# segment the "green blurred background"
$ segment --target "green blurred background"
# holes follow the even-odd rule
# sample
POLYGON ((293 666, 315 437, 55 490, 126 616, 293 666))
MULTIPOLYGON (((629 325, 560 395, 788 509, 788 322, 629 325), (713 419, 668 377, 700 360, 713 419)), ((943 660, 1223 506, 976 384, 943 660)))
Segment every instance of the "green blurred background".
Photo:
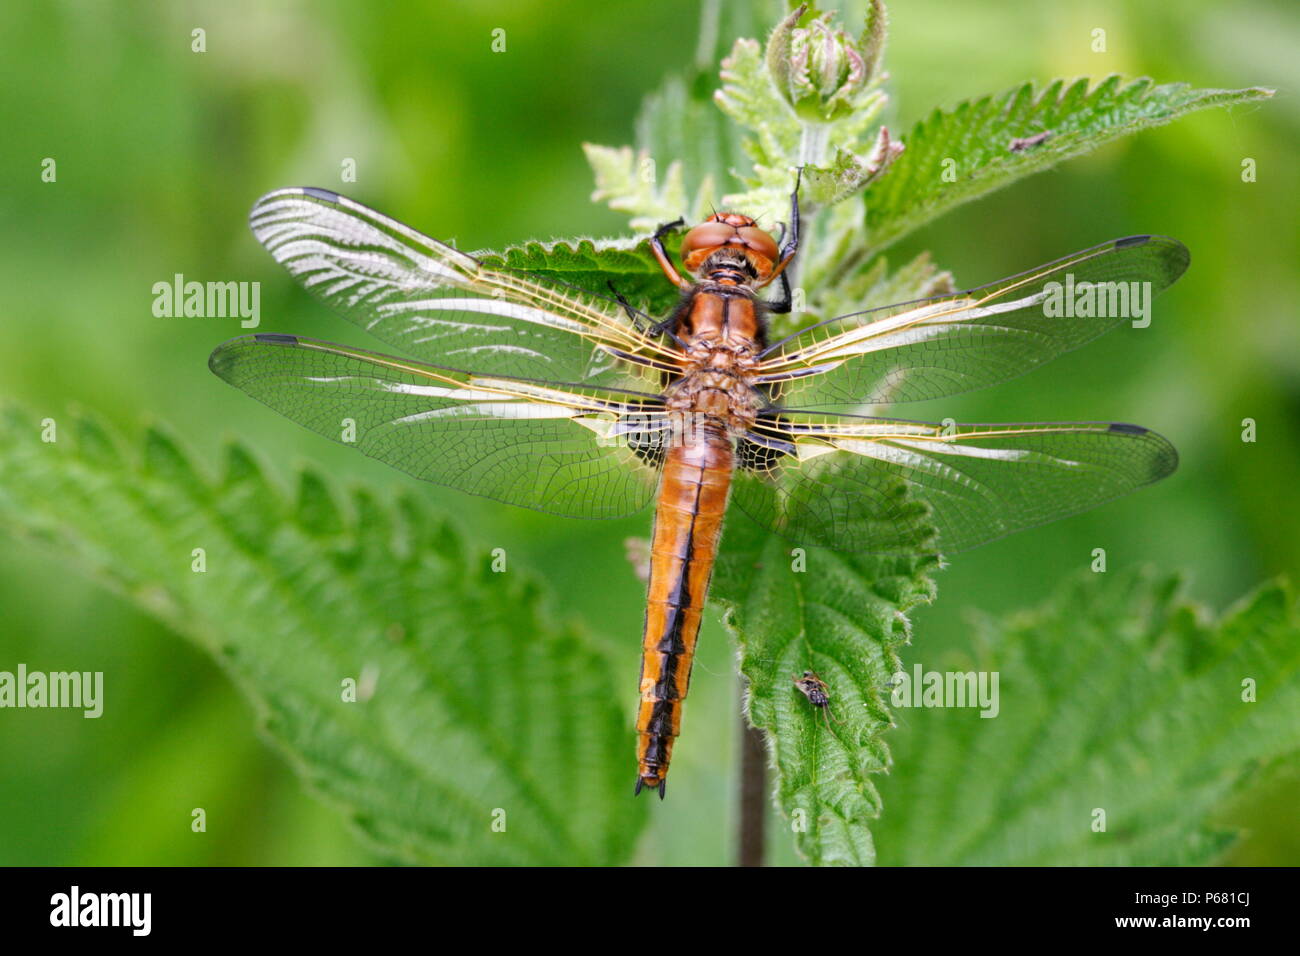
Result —
MULTIPOLYGON (((375 346, 296 289, 245 229, 250 202, 274 186, 312 184, 338 189, 463 248, 497 247, 530 237, 621 234, 622 218, 588 201, 592 183, 579 143, 630 143, 639 99, 695 55, 696 2, 318 2, 16 2, 0 11, 5 38, 0 257, 0 398, 19 401, 39 420, 81 405, 134 433, 148 420, 168 422, 209 467, 224 440, 238 435, 273 463, 286 485, 299 462, 320 462, 340 478, 395 491, 412 480, 303 431, 214 378, 205 367, 212 346, 242 331, 234 319, 164 319, 151 315, 152 284, 172 278, 262 281, 262 331, 285 331, 375 346), (58 183, 40 182, 42 158, 57 159, 58 183), (357 160, 358 182, 339 182, 344 157, 357 160), (193 28, 207 30, 207 53, 190 52, 193 28), (507 52, 490 51, 494 28, 506 30, 507 52)), ((965 645, 964 609, 1000 612, 1038 603, 1104 546, 1112 571, 1145 563, 1189 572, 1192 592, 1218 611, 1263 578, 1300 569, 1300 351, 1297 332, 1296 223, 1300 9, 1294 3, 911 1, 894 3, 886 64, 893 77, 892 130, 903 132, 929 109, 1031 80, 1119 72, 1208 87, 1277 86, 1280 95, 1262 106, 1204 113, 1124 141, 959 210, 908 239, 893 259, 929 248, 963 285, 982 282, 1119 235, 1153 231, 1180 237, 1193 251, 1190 273, 1158 304, 1151 329, 1120 331, 1013 384, 945 403, 939 414, 963 419, 1115 419, 1141 422, 1171 437, 1183 456, 1180 472, 1161 485, 1096 511, 959 556, 939 577, 939 603, 918 613, 906 663, 965 645), (1091 30, 1107 30, 1108 53, 1091 52, 1091 30), (1241 182, 1242 158, 1257 161, 1258 182, 1241 182), (1239 439, 1245 417, 1258 421, 1257 443, 1239 439)), ((148 617, 38 549, 0 537, 0 668, 104 670, 106 714, 93 722, 70 710, 0 712, 0 864, 299 864, 376 862, 336 814, 303 791, 284 763, 254 732, 251 712, 212 662, 148 617), (190 834, 190 807, 208 808, 208 833, 190 834)), ((643 593, 624 560, 624 537, 647 534, 649 517, 605 524, 548 518, 427 486, 428 499, 453 511, 472 538, 547 576, 563 612, 584 623, 626 673, 631 713, 643 593)), ((638 863, 716 863, 731 860, 738 691, 729 639, 713 621, 703 637, 685 732, 675 753, 673 800, 654 812, 638 863)), ((1233 863, 1300 862, 1300 776, 1292 770, 1223 812, 1223 822, 1248 827, 1233 863)), ((787 839, 775 832, 775 860, 792 861, 787 839)))

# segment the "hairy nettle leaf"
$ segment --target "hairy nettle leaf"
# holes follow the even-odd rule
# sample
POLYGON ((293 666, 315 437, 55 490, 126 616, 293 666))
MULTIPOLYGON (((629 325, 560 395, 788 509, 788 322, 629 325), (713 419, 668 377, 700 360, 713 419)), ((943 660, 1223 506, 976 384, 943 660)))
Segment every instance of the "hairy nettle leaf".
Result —
POLYGON ((985 720, 972 708, 895 708, 899 729, 890 737, 898 764, 880 786, 887 807, 875 829, 881 863, 937 865, 1187 865, 1211 863, 1235 835, 1207 824, 1211 811, 1246 780, 1249 770, 1300 750, 1300 603, 1288 584, 1266 584, 1214 621, 1207 611, 1183 598, 1178 578, 1145 573, 1092 575, 1068 584, 1043 607, 1002 620, 978 619, 973 654, 928 660, 922 644, 905 654, 905 674, 919 663, 924 671, 997 672, 997 716, 985 720))
POLYGON ((387 507, 366 490, 354 493, 346 512, 319 474, 303 473, 295 500, 285 500, 242 446, 231 447, 223 480, 200 476, 166 433, 149 430, 140 456, 128 455, 90 419, 62 422, 57 443, 41 442, 39 419, 9 408, 0 421, 0 521, 65 553, 218 658, 257 707, 263 725, 311 786, 345 811, 384 853, 407 861, 470 864, 612 864, 628 859, 646 809, 627 797, 627 758, 633 741, 622 688, 581 634, 550 619, 536 585, 518 572, 492 573, 489 558, 466 545, 457 532, 412 498, 387 507), (203 571, 193 570, 196 548, 203 548, 203 571))
POLYGON ((730 522, 713 584, 713 596, 726 610, 726 623, 739 640, 741 670, 748 683, 747 713, 751 723, 766 733, 777 775, 775 792, 780 808, 790 819, 799 851, 813 864, 866 865, 876 861, 869 823, 880 811, 880 797, 870 776, 887 768, 890 759, 882 736, 891 724, 884 686, 898 667, 898 648, 909 638, 907 611, 935 594, 928 575, 939 566, 929 537, 918 531, 917 556, 900 558, 849 555, 798 548, 797 544, 767 534, 752 523, 741 519, 730 522), (824 716, 794 687, 792 677, 810 669, 829 685, 830 709, 824 716))
POLYGON ((1120 76, 1111 75, 1090 90, 1086 77, 1068 84, 1058 79, 1041 91, 1028 83, 1005 93, 964 103, 950 110, 937 109, 902 136, 907 149, 886 173, 868 187, 865 196, 867 211, 863 259, 956 206, 1131 133, 1169 122, 1197 110, 1248 103, 1270 97, 1274 91, 1262 88, 1235 90, 1195 89, 1181 83, 1158 85, 1143 77, 1125 85, 1120 76))
MULTIPOLYGON (((545 276, 579 289, 610 295, 609 284, 635 306, 657 317, 667 314, 679 298, 679 291, 665 280, 646 243, 637 240, 584 238, 574 240, 532 241, 498 251, 481 252, 476 254, 488 267, 521 269, 545 276)), ((674 255, 680 243, 680 236, 670 236, 664 243, 674 255)))

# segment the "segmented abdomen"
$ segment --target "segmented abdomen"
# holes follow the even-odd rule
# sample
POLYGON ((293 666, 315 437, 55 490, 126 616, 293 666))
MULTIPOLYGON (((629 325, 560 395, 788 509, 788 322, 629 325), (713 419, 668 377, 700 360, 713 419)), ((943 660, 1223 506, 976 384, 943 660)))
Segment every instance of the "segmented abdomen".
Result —
POLYGON ((666 452, 655 517, 644 633, 638 720, 638 794, 643 786, 658 787, 662 798, 674 739, 679 734, 682 706, 688 691, 691 668, 709 581, 717 551, 734 464, 732 444, 721 427, 698 428, 689 442, 676 444, 666 452))

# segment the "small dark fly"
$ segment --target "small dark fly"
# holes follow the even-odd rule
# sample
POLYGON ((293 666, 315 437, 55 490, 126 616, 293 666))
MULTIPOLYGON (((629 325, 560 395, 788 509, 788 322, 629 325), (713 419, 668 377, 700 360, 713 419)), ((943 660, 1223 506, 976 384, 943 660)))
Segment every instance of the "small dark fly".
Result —
POLYGON ((795 686, 809 701, 816 708, 821 711, 827 722, 828 731, 831 718, 838 724, 839 720, 835 718, 830 706, 829 688, 826 682, 820 679, 813 670, 805 670, 802 675, 793 675, 793 681, 795 686))

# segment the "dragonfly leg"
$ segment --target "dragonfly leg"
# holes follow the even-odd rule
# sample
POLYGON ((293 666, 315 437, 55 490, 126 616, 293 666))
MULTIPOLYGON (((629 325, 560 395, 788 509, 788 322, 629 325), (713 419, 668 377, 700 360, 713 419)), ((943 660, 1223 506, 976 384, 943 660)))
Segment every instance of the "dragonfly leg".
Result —
POLYGON ((658 264, 666 277, 678 287, 683 288, 690 284, 687 280, 682 277, 670 260, 663 245, 663 236, 684 224, 684 219, 679 217, 676 221, 659 226, 650 241, 651 250, 658 264))
POLYGON ((792 310, 792 294, 788 276, 783 271, 779 278, 779 292, 777 296, 767 302, 767 307, 770 312, 778 314, 789 314, 792 310))
POLYGON ((788 236, 783 237, 785 241, 782 250, 782 260, 790 259, 798 251, 800 228, 799 192, 803 167, 799 167, 796 176, 796 182, 791 197, 791 212, 788 236))
POLYGON ((611 293, 624 310, 635 326, 640 331, 653 331, 655 324, 652 318, 645 313, 633 307, 627 299, 617 289, 611 280, 607 280, 607 286, 611 293))
MULTIPOLYGON (((623 308, 637 329, 644 334, 655 336, 668 336, 684 351, 688 346, 672 330, 676 324, 676 317, 672 316, 662 322, 655 322, 651 316, 631 306, 627 300, 615 287, 612 281, 607 281, 607 285, 614 297, 623 308)), ((623 357, 630 358, 626 353, 623 357)))
POLYGON ((800 236, 799 191, 802 173, 802 166, 797 172, 795 186, 791 196, 791 210, 789 227, 781 253, 780 260, 770 276, 755 288, 762 288, 778 278, 783 279, 784 294, 778 301, 778 305, 789 299, 789 283, 785 275, 785 270, 793 260, 798 251, 800 236))
POLYGON ((661 241, 664 236, 676 229, 684 225, 685 221, 683 217, 679 218, 671 222, 660 225, 656 230, 653 237, 653 241, 661 241))

